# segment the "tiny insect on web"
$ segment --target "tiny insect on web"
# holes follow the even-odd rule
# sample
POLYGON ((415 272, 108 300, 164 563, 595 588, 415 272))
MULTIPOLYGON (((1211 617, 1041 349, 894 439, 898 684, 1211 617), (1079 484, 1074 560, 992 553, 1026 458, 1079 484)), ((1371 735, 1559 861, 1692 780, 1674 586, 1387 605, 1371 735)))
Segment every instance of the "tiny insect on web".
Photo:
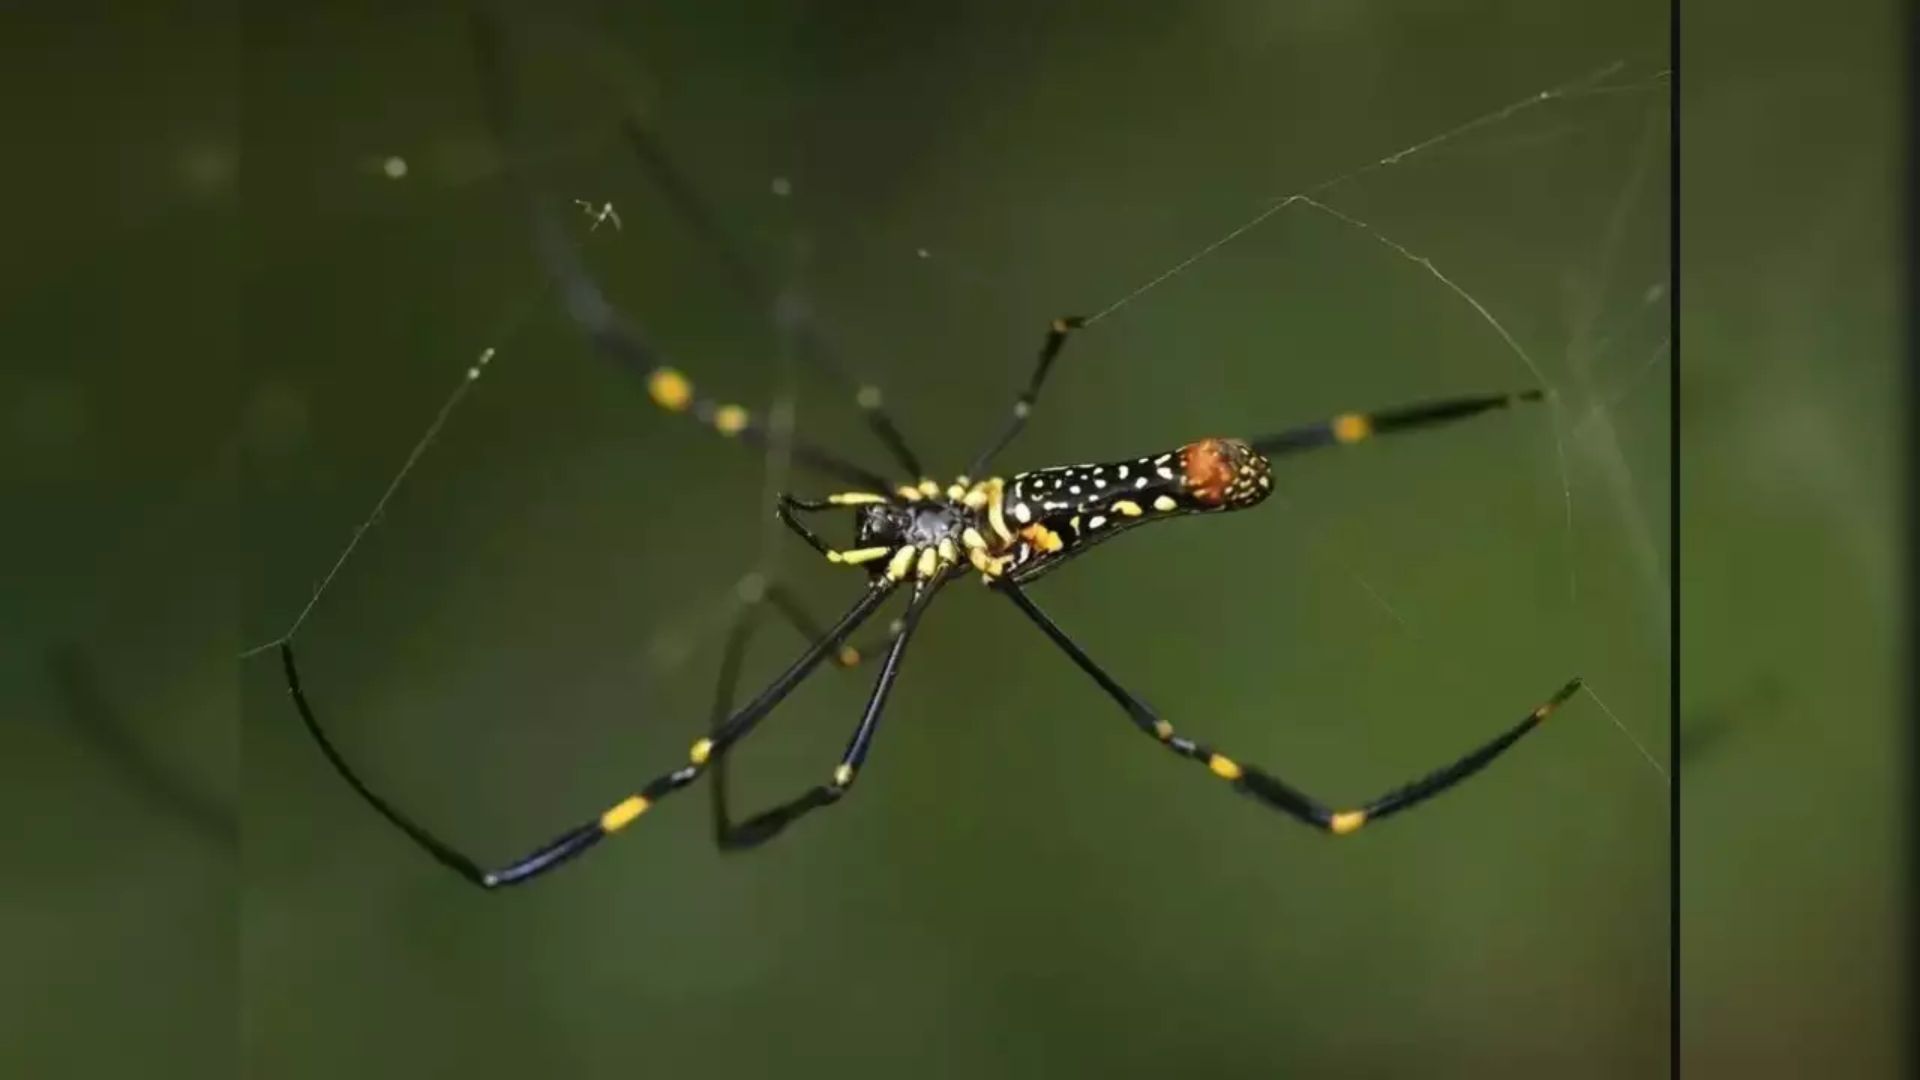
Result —
MULTIPOLYGON (((1499 734, 1442 768, 1353 808, 1338 811, 1275 776, 1184 736, 1088 655, 1022 588, 1106 539, 1150 522, 1254 508, 1271 494, 1271 459, 1455 422, 1548 398, 1543 388, 1472 394, 1386 409, 1358 411, 1252 438, 1214 437, 1112 463, 1044 468, 1001 477, 990 472, 995 458, 1023 431, 1068 340, 1287 206, 1301 203, 1372 233, 1372 229, 1313 197, 1360 169, 1279 201, 1242 226, 1090 316, 1061 316, 1047 329, 1028 380, 992 438, 961 474, 945 484, 929 478, 874 388, 855 379, 809 334, 798 340, 807 362, 844 384, 897 470, 892 477, 787 435, 742 406, 703 396, 643 335, 620 317, 588 272, 552 200, 533 194, 537 252, 568 313, 599 349, 641 377, 654 404, 748 445, 784 450, 795 463, 854 487, 814 499, 779 494, 778 520, 830 563, 859 568, 866 581, 860 598, 823 632, 779 580, 755 582, 727 640, 712 724, 681 764, 520 858, 488 870, 425 828, 368 785, 323 731, 297 669, 291 641, 312 603, 275 642, 297 712, 331 765, 378 813, 465 880, 490 888, 538 877, 626 827, 668 795, 712 772, 716 838, 724 848, 756 847, 808 812, 835 803, 850 790, 866 757, 910 642, 927 609, 950 581, 971 569, 1013 605, 1118 704, 1136 728, 1175 754, 1198 763, 1243 794, 1321 831, 1339 836, 1425 801, 1481 770, 1582 688, 1571 679, 1499 734), (848 642, 897 591, 908 594, 905 611, 883 639, 879 672, 861 718, 828 781, 737 824, 725 808, 725 756, 828 658, 850 666, 866 656, 848 642), (742 708, 731 707, 747 639, 762 608, 780 613, 812 642, 786 670, 742 708), (814 514, 849 514, 854 538, 847 545, 832 544, 809 525, 814 514)), ((769 295, 747 262, 732 252, 712 215, 644 128, 630 121, 626 140, 670 205, 709 239, 745 292, 769 295)), ((505 142, 511 136, 506 81, 497 41, 483 23, 479 37, 490 122, 505 142)), ((380 500, 374 518, 492 354, 474 366, 380 500)), ((1461 131, 1564 92, 1564 88, 1536 95, 1375 163, 1389 164, 1461 131)), ((609 204, 586 203, 598 224, 619 227, 609 204)), ((1532 362, 1491 315, 1479 311, 1532 369, 1532 362)), ((1478 309, 1480 305, 1427 263, 1432 272, 1478 309)), ((1597 86, 1607 71, 1569 86, 1597 86)), ((350 543, 327 580, 353 551, 350 543)))

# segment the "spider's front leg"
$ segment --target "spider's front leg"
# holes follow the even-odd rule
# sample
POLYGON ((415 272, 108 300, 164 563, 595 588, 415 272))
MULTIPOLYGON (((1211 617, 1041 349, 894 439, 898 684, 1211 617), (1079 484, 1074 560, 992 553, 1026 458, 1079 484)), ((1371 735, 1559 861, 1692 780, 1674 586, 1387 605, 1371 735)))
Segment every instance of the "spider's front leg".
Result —
POLYGON ((814 500, 802 499, 784 492, 777 495, 776 514, 781 522, 831 563, 857 565, 886 556, 893 550, 889 545, 859 544, 847 549, 835 548, 800 520, 799 515, 866 506, 884 506, 894 502, 888 495, 869 491, 850 491, 832 494, 823 499, 814 500))
POLYGON ((1026 387, 1016 399, 1009 416, 993 440, 971 463, 967 476, 984 476, 993 458, 1013 440, 1025 426, 1056 359, 1070 334, 1086 325, 1086 318, 1079 316, 1064 316, 1056 319, 1050 324, 1026 387))

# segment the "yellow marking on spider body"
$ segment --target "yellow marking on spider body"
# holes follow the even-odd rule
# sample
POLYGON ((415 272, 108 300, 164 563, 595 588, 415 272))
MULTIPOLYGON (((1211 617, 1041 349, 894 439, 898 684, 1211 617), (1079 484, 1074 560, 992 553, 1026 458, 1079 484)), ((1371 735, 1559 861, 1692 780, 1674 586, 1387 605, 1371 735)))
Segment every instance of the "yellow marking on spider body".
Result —
POLYGON ((855 565, 872 561, 887 555, 891 549, 883 546, 858 549, 847 551, 830 550, 827 555, 829 562, 851 565, 855 565))
POLYGON ((718 407, 714 412, 712 422, 715 429, 722 435, 733 436, 746 429, 750 423, 750 413, 739 405, 727 404, 718 407))
POLYGON ((1007 526, 1003 513, 1003 482, 997 477, 985 482, 987 493, 987 506, 989 523, 994 532, 1000 536, 1003 542, 1011 544, 1015 536, 1007 526))
POLYGON ((958 482, 949 485, 946 491, 946 498, 952 501, 960 501, 966 496, 967 490, 965 486, 958 482))
POLYGON ((1364 414, 1348 413, 1335 417, 1331 424, 1333 434, 1337 442, 1349 444, 1364 440, 1373 434, 1373 425, 1371 419, 1364 414))
POLYGON ((921 549, 916 571, 920 579, 930 579, 934 573, 939 561, 938 551, 931 547, 921 549))
POLYGON ((988 504, 989 498, 985 485, 976 485, 966 492, 961 501, 967 508, 977 510, 985 508, 988 504))
POLYGON ((890 580, 897 581, 903 580, 912 566, 917 550, 910 545, 900 548, 895 552, 886 570, 886 575, 890 580))
POLYGON ((889 501, 888 497, 882 494, 869 492, 843 492, 828 495, 828 503, 845 506, 884 503, 889 501))
POLYGON ((648 389, 650 395, 657 405, 670 411, 679 412, 688 408, 693 398, 693 389, 689 382, 681 373, 669 367, 662 367, 654 370, 648 377, 648 389))
POLYGON ((1367 822, 1367 813, 1363 810, 1354 810, 1334 813, 1329 820, 1329 830, 1336 835, 1344 835, 1352 833, 1367 822))
POLYGON ((919 501, 923 497, 917 488, 904 485, 896 489, 896 495, 901 498, 907 501, 919 501))
POLYGON ((975 549, 970 552, 970 558, 975 568, 981 572, 983 585, 991 585, 994 580, 1004 575, 1008 567, 1014 562, 1013 555, 989 556, 981 549, 975 549))
POLYGON ((1122 499, 1111 504, 1111 509, 1123 516, 1132 517, 1140 516, 1143 512, 1142 507, 1137 503, 1130 500, 1122 499))
POLYGON ((957 551, 950 537, 943 537, 938 544, 938 555, 941 562, 950 565, 957 561, 957 551))
POLYGON ((689 751, 689 761, 695 765, 704 765, 710 757, 713 747, 712 739, 702 738, 692 745, 689 751))
POLYGON ((1239 779, 1243 774, 1243 768, 1231 759, 1219 754, 1212 754, 1207 761, 1208 768, 1216 775, 1229 781, 1239 779))
POLYGON ((1167 512, 1177 509, 1178 504, 1172 497, 1165 495, 1160 495, 1154 500, 1153 507, 1156 511, 1167 512))
POLYGON ((600 827, 603 832, 610 833, 620 830, 646 811, 651 805, 648 799, 634 794, 603 813, 600 818, 600 827))
POLYGON ((986 541, 976 528, 969 526, 963 530, 961 539, 963 544, 970 552, 979 553, 987 547, 986 541))
POLYGON ((1174 733, 1173 725, 1163 719, 1156 719, 1153 728, 1154 734, 1163 742, 1171 739, 1174 733))
POLYGON ((1064 548, 1064 542, 1059 534, 1043 524, 1035 523, 1021 530, 1020 537, 1037 550, 1048 553, 1056 552, 1064 548))
POLYGON ((854 774, 853 766, 843 763, 834 770, 833 777, 833 783, 838 787, 844 788, 850 785, 854 774))
POLYGON ((859 664, 862 658, 859 650, 849 645, 841 645, 835 659, 840 666, 850 668, 859 664))
POLYGON ((927 478, 923 478, 918 485, 918 490, 924 497, 931 498, 937 497, 940 492, 939 486, 934 480, 927 478))

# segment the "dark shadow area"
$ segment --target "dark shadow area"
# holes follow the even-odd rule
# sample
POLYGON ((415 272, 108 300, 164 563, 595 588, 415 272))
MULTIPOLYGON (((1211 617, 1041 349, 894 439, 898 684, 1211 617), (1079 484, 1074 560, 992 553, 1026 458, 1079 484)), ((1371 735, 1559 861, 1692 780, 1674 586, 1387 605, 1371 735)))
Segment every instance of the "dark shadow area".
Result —
POLYGON ((1733 744, 1761 733, 1779 718, 1788 703, 1788 692, 1783 682, 1774 675, 1762 674, 1739 693, 1719 702, 1711 702, 1682 714, 1679 735, 1679 754, 1684 766, 1706 764, 1725 752, 1733 744))
POLYGON ((65 644, 49 649, 46 664, 64 707, 63 721, 124 787, 168 820, 174 821, 210 845, 237 855, 238 829, 235 810, 168 768, 136 734, 125 713, 105 696, 93 659, 79 645, 65 644))

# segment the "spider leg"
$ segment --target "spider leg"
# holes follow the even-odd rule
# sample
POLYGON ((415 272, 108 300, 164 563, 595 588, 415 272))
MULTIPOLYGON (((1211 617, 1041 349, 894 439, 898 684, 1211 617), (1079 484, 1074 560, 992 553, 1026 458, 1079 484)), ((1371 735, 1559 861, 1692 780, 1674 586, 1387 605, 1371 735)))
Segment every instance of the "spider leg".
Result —
MULTIPOLYGON (((748 301, 776 318, 783 316, 781 299, 746 259, 710 207, 667 154, 655 134, 630 112, 623 120, 622 131, 629 146, 667 202, 720 258, 735 286, 748 301)), ((910 478, 923 478, 926 473, 883 405, 883 396, 878 386, 856 379, 824 340, 819 328, 801 312, 793 312, 799 357, 851 393, 866 423, 910 478)))
POLYGON ((991 444, 977 456, 965 475, 976 478, 984 476, 991 461, 1023 429, 1056 358, 1070 334, 1084 325, 1084 318, 1077 316, 1067 316, 1056 319, 1051 323, 1027 386, 1016 400, 1006 422, 991 444))
MULTIPOLYGON (((838 801, 850 790, 868 753, 889 693, 897 676, 908 641, 926 607, 952 574, 918 584, 886 655, 859 724, 828 783, 817 785, 799 795, 737 823, 730 812, 725 755, 716 756, 711 768, 710 802, 715 844, 724 852, 750 849, 768 841, 805 814, 838 801)), ((753 608, 743 611, 730 634, 717 683, 712 720, 717 727, 729 713, 743 657, 757 621, 753 608)))
POLYGON ((1260 768, 1238 762, 1200 743, 1176 735, 1172 726, 1102 669, 1016 585, 1003 578, 997 586, 1084 672, 1126 710, 1136 727, 1178 755, 1206 765, 1213 774, 1232 783, 1236 789, 1305 824, 1336 835, 1348 834, 1368 823, 1419 804, 1478 772, 1541 722, 1581 687, 1581 680, 1574 678, 1513 726, 1453 762, 1417 780, 1394 789, 1354 809, 1337 811, 1260 768))
POLYGON ((836 508, 828 500, 803 500, 783 492, 777 495, 776 514, 781 523, 801 538, 823 556, 832 559, 836 550, 800 521, 797 515, 801 513, 814 513, 836 508))
POLYGON ((529 880, 583 853, 607 836, 624 828, 659 800, 691 783, 703 773, 712 757, 722 754, 747 734, 876 610, 896 586, 885 578, 877 578, 864 594, 828 632, 812 644, 777 678, 748 704, 726 718, 690 748, 688 764, 658 776, 594 818, 569 829, 524 856, 489 871, 424 827, 371 788, 336 748, 321 726, 303 689, 290 642, 282 641, 280 649, 287 688, 307 729, 334 770, 381 816, 413 840, 423 851, 473 884, 490 889, 529 880))
MULTIPOLYGON (((764 604, 780 614, 804 640, 813 641, 823 635, 817 624, 792 591, 776 580, 752 591, 735 617, 724 648, 709 729, 717 728, 731 711, 742 662, 751 639, 758 627, 764 604)), ((726 849, 728 835, 734 831, 728 809, 728 757, 721 755, 713 759, 709 767, 710 804, 716 846, 726 849)), ((844 669, 852 669, 899 637, 905 626, 904 619, 895 619, 891 628, 870 647, 862 649, 843 643, 836 652, 835 662, 844 669)))
POLYGON ((1514 394, 1481 395, 1435 400, 1374 412, 1349 412, 1318 422, 1247 440, 1255 449, 1271 457, 1328 446, 1353 444, 1379 435, 1440 425, 1464 419, 1490 410, 1504 408, 1520 403, 1541 401, 1543 395, 1537 389, 1514 394))
MULTIPOLYGON (((766 424, 741 405, 717 401, 697 394, 693 385, 641 332, 628 325, 605 296, 554 209, 553 200, 520 171, 513 148, 512 89, 505 64, 499 30, 490 13, 475 8, 472 27, 484 116, 496 142, 502 146, 506 174, 531 203, 537 255, 561 296, 568 315, 601 353, 643 378, 652 401, 666 411, 686 414, 722 435, 765 450, 771 437, 766 424)), ((878 474, 809 443, 783 436, 782 443, 795 461, 818 472, 880 491, 888 485, 878 474)))
MULTIPOLYGON (((811 641, 819 639, 824 632, 789 588, 780 582, 773 582, 765 586, 764 598, 796 631, 803 640, 811 641)), ((889 628, 874 636, 869 645, 857 646, 842 642, 832 658, 839 667, 849 669, 856 667, 888 646, 904 632, 904 620, 895 618, 889 628)), ((734 647, 729 639, 729 648, 734 647)))

